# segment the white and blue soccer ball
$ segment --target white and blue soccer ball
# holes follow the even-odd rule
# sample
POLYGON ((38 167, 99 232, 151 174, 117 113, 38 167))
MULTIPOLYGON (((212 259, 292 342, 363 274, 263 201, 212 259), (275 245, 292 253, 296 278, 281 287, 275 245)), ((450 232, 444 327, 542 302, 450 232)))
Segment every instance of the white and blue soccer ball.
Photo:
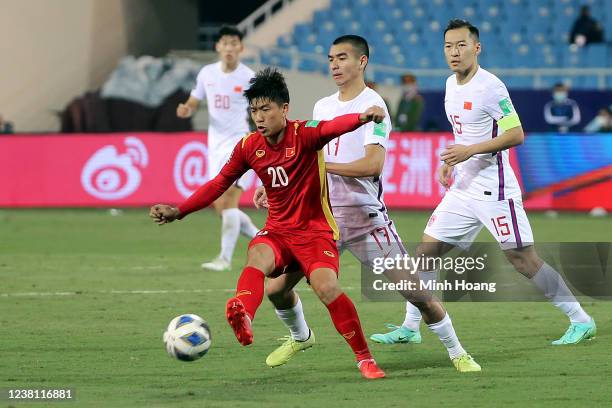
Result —
POLYGON ((194 314, 185 314, 176 317, 171 321, 163 336, 163 340, 166 346, 166 350, 170 356, 182 361, 193 361, 199 359, 207 353, 211 345, 211 331, 206 321, 199 316, 194 314))

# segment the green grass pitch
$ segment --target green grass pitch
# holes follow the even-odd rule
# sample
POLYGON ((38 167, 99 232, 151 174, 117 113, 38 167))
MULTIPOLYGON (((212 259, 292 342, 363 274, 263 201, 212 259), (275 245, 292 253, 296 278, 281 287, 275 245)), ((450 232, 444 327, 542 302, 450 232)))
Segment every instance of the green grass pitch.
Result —
MULTIPOLYGON (((604 406, 610 403, 612 303, 588 301, 583 304, 598 322, 598 338, 573 347, 553 347, 548 344, 566 330, 567 318, 548 303, 451 303, 447 305, 462 343, 483 367, 483 373, 459 374, 452 366, 441 343, 423 326, 423 345, 370 345, 375 357, 389 378, 371 383, 361 379, 349 348, 334 330, 325 308, 303 282, 299 287, 308 320, 317 337, 317 345, 282 367, 271 369, 265 365, 265 356, 279 344, 275 339, 287 334, 265 299, 254 323, 255 343, 246 349, 238 344, 224 319, 224 304, 235 284, 245 257, 247 241, 241 237, 231 273, 202 272, 198 264, 217 255, 220 221, 209 209, 169 226, 157 227, 148 218, 146 209, 127 210, 121 216, 110 216, 107 210, 0 210, 0 388, 74 388, 77 402, 22 403, 0 400, 1 406, 168 407, 385 407, 540 406, 604 406), (213 345, 207 357, 189 364, 171 359, 166 354, 160 337, 171 318, 182 313, 196 313, 208 320, 213 333, 213 345)), ((611 218, 591 218, 585 215, 562 214, 555 220, 534 213, 530 217, 537 242, 610 241, 611 218)), ((355 301, 366 335, 384 330, 384 322, 401 323, 404 312, 404 304, 362 302, 359 290, 359 267, 349 253, 342 256, 340 282, 355 301)), ((404 241, 419 240, 429 212, 392 212, 404 241)), ((251 212, 259 226, 264 214, 251 212)))

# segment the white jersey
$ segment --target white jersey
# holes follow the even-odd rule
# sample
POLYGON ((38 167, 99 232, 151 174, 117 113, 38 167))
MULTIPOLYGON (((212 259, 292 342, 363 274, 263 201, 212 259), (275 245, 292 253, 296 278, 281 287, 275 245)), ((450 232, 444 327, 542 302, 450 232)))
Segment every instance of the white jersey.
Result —
POLYGON ((229 73, 222 72, 220 61, 203 67, 198 74, 196 86, 190 95, 199 100, 206 98, 209 112, 208 149, 214 152, 231 152, 237 142, 249 132, 248 117, 248 101, 243 95, 243 91, 249 87, 249 80, 254 76, 254 72, 241 62, 236 69, 229 73))
MULTIPOLYGON (((456 144, 471 145, 489 140, 501 134, 498 130, 497 121, 515 112, 507 90, 501 79, 480 67, 468 84, 458 85, 454 74, 448 78, 446 84, 445 105, 446 115, 452 126, 456 144)), ((508 149, 501 152, 475 155, 469 159, 455 166, 454 181, 450 189, 458 194, 479 200, 494 201, 521 197, 521 191, 515 175, 510 165, 508 149)))
MULTIPOLYGON (((365 145, 378 144, 386 148, 391 128, 391 123, 385 103, 381 96, 370 88, 366 87, 358 96, 349 101, 339 101, 339 92, 321 99, 314 105, 313 116, 314 120, 329 120, 342 115, 352 113, 360 113, 374 105, 384 108, 386 116, 383 122, 379 124, 371 122, 330 142, 324 149, 325 158, 326 162, 339 163, 347 163, 365 157, 365 145)), ((330 200, 335 217, 340 218, 345 214, 351 218, 350 222, 352 227, 358 228, 374 224, 381 224, 387 221, 386 208, 383 201, 383 190, 381 177, 370 177, 354 178, 328 174, 330 200)))

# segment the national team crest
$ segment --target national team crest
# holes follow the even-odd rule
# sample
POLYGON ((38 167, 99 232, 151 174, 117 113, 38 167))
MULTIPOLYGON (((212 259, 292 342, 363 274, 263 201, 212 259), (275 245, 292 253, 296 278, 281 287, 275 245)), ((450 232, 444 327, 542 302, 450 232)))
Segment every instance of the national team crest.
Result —
POLYGON ((259 158, 263 157, 265 154, 265 150, 257 150, 256 152, 256 156, 259 158))
POLYGON ((234 92, 242 92, 243 89, 242 86, 235 86, 234 88, 234 92))
POLYGON ((288 147, 290 148, 286 148, 286 158, 290 158, 294 156, 295 156, 295 147, 288 147))
POLYGON ((464 101, 464 105, 463 106, 464 110, 472 110, 472 102, 470 101, 464 101))

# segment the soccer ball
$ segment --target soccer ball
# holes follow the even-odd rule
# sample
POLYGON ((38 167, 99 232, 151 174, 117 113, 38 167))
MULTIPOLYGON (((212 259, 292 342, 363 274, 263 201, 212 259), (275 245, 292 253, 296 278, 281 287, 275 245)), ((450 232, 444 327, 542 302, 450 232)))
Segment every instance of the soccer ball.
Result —
POLYGON ((167 353, 172 357, 182 361, 193 361, 199 359, 207 353, 211 345, 211 333, 208 324, 200 317, 194 314, 186 314, 175 317, 170 323, 163 336, 163 340, 165 344, 167 353))

